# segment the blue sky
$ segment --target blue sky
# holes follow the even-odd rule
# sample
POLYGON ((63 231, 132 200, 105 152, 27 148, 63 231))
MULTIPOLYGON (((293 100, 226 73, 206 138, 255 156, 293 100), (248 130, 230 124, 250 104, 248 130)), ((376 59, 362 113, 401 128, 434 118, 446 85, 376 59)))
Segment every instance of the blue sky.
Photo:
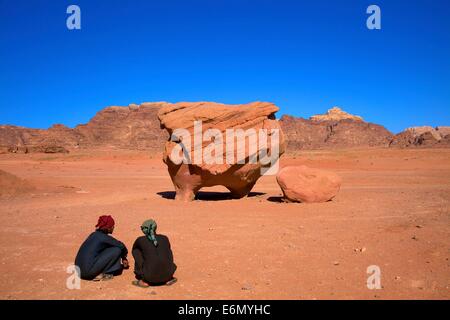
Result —
POLYGON ((414 125, 450 125, 450 1, 446 0, 372 0, 298 1, 238 0, 122 0, 0 0, 0 123, 45 128, 55 123, 63 123, 69 126, 87 122, 100 109, 109 105, 125 105, 149 101, 215 101, 225 103, 245 103, 257 100, 275 102, 281 109, 278 115, 287 114, 304 117, 323 112, 336 104, 346 111, 363 116, 367 121, 382 124, 395 133, 414 125), (381 7, 382 30, 366 29, 366 9, 371 3, 381 7), (66 26, 66 7, 76 3, 81 9, 81 30, 68 30, 66 26))

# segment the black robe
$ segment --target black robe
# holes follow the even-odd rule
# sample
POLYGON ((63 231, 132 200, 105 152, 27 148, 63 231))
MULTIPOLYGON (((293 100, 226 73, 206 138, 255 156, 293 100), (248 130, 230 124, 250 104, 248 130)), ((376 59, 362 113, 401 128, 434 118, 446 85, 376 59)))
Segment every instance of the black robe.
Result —
POLYGON ((162 284, 172 279, 177 267, 173 260, 173 254, 170 245, 169 239, 164 235, 158 235, 155 236, 159 244, 155 247, 153 243, 145 236, 137 238, 132 248, 132 252, 135 262, 135 273, 137 279, 142 279, 151 284, 162 284))
POLYGON ((101 273, 105 273, 112 274, 119 273, 122 269, 121 259, 126 258, 128 251, 125 245, 111 236, 97 229, 95 232, 91 233, 81 246, 75 259, 75 265, 80 268, 81 278, 89 280, 94 278, 101 273))

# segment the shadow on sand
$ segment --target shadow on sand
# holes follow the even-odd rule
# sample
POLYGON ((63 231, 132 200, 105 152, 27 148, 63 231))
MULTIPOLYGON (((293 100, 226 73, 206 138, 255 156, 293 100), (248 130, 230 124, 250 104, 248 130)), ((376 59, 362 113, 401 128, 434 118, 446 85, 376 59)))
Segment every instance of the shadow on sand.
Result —
MULTIPOLYGON (((199 191, 196 196, 195 200, 208 201, 213 201, 230 200, 235 199, 231 196, 231 192, 226 192, 204 191, 199 191)), ((158 195, 165 199, 175 199, 175 191, 164 191, 160 192, 157 192, 158 195)), ((251 192, 246 196, 249 197, 255 197, 265 195, 265 193, 259 192, 251 192)))
POLYGON ((267 198, 268 201, 278 203, 282 203, 286 202, 284 201, 282 196, 271 196, 267 198))

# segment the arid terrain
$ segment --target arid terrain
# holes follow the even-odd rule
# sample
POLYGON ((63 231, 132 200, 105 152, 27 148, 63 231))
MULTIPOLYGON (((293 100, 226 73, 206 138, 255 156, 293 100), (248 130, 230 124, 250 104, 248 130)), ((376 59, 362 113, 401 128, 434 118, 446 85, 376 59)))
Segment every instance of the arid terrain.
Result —
POLYGON ((450 299, 450 148, 418 149, 376 148, 311 151, 301 151, 295 156, 282 156, 281 165, 300 164, 331 170, 342 176, 342 187, 336 198, 329 202, 317 204, 285 203, 280 202, 281 191, 273 176, 261 177, 247 199, 229 200, 227 189, 220 187, 202 189, 198 201, 183 203, 173 200, 173 186, 160 155, 151 155, 146 151, 104 150, 78 150, 67 154, 13 153, 0 154, 0 169, 25 180, 24 184, 14 183, 17 194, 5 194, 0 201, 0 299, 405 299, 450 299), (82 282, 80 291, 66 289, 66 268, 72 264, 80 244, 94 228, 100 214, 112 214, 116 221, 115 236, 131 247, 135 238, 141 235, 139 226, 144 219, 153 218, 158 222, 158 231, 170 237, 177 267, 176 277, 180 280, 175 285, 140 289, 129 284, 134 279, 132 269, 108 282, 82 282), (380 266, 382 290, 369 290, 366 285, 367 268, 372 265, 380 266))

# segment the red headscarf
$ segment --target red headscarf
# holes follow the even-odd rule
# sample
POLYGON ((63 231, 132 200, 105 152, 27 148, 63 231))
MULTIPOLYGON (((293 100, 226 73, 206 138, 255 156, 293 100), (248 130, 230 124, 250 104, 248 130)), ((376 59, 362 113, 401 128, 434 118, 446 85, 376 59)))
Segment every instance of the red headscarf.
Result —
POLYGON ((99 217, 97 225, 95 227, 98 229, 102 230, 109 229, 115 226, 115 222, 111 215, 103 215, 99 217))

